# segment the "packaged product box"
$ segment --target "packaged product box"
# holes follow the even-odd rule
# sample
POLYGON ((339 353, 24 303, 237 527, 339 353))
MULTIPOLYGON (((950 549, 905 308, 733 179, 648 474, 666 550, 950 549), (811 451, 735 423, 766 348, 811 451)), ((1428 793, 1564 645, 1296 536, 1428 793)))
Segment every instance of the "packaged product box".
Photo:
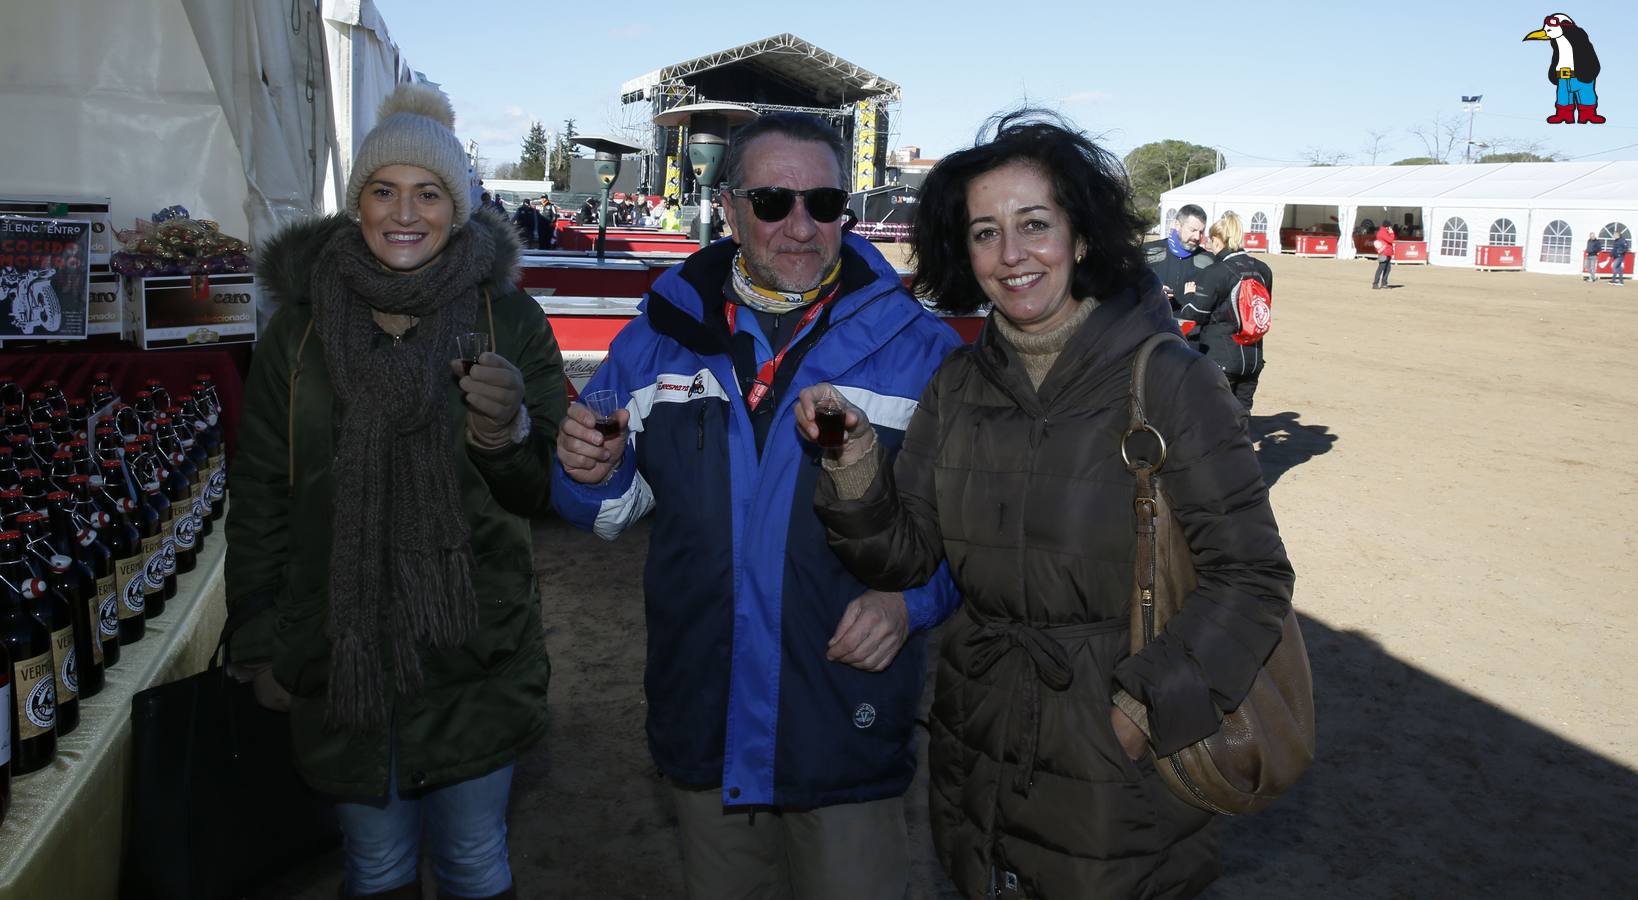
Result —
POLYGON ((129 280, 126 289, 125 317, 129 339, 144 350, 238 343, 254 343, 257 335, 257 285, 253 273, 201 276, 157 276, 129 280))
POLYGON ((124 279, 104 266, 93 266, 90 276, 90 298, 88 307, 86 331, 88 335, 112 334, 119 335, 123 333, 125 312, 124 307, 124 279))

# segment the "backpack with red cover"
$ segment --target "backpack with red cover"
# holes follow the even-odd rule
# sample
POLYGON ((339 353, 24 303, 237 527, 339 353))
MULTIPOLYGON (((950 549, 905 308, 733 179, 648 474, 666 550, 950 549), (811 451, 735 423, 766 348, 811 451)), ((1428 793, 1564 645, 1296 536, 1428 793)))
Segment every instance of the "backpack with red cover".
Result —
POLYGON ((1241 278, 1231 294, 1238 328, 1232 336, 1234 341, 1241 345, 1252 345, 1260 342, 1269 330, 1271 323, 1271 293, 1260 277, 1254 274, 1247 274, 1241 278))

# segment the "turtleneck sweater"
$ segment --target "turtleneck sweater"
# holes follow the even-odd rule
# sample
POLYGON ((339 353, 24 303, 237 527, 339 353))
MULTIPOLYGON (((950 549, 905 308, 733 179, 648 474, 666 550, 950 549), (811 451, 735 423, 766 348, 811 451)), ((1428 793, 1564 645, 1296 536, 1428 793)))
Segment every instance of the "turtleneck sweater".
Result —
POLYGON ((1075 302, 1068 319, 1053 329, 1043 332, 1033 333, 1022 331, 1003 315, 992 314, 991 320, 1001 335, 1016 351, 1028 374, 1033 387, 1039 388, 1065 346, 1097 305, 1096 299, 1075 302))

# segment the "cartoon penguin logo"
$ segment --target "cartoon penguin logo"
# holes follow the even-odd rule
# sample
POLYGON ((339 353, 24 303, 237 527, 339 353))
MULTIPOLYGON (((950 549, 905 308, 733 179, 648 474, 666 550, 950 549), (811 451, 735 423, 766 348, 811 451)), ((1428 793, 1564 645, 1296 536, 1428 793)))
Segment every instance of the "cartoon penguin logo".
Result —
POLYGON ((1523 40, 1543 40, 1552 42, 1552 55, 1548 71, 1548 80, 1557 87, 1556 112, 1545 120, 1550 124, 1573 123, 1603 124, 1606 118, 1597 114, 1598 100, 1594 83, 1600 71, 1600 63, 1589 37, 1566 13, 1555 13, 1545 17, 1542 28, 1526 35, 1523 40))

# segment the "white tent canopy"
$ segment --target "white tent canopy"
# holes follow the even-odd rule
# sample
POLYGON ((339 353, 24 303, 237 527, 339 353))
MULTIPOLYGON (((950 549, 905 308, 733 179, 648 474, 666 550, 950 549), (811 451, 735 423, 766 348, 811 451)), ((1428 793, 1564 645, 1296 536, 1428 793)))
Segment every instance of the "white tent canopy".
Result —
POLYGON ((372 127, 380 101, 396 83, 412 77, 372 0, 248 0, 228 4, 205 0, 122 0, 118 3, 14 3, 0 40, 0 160, 0 197, 110 198, 114 226, 122 229, 168 205, 182 204, 196 217, 216 220, 224 231, 259 245, 286 223, 339 208, 340 185, 356 143, 372 127))
MULTIPOLYGON (((1606 242, 1638 225, 1638 161, 1407 166, 1233 167, 1166 192, 1160 197, 1163 228, 1180 206, 1193 203, 1206 210, 1210 220, 1232 210, 1249 224, 1256 217, 1270 235, 1270 248, 1279 248, 1279 228, 1334 227, 1340 235, 1354 235, 1368 219, 1373 225, 1385 220, 1400 225, 1407 216, 1423 229, 1433 265, 1473 266, 1479 245, 1523 246, 1527 270, 1554 273, 1579 273, 1586 236, 1592 233, 1606 242)), ((1339 241, 1338 257, 1356 256, 1353 240, 1339 241)))

